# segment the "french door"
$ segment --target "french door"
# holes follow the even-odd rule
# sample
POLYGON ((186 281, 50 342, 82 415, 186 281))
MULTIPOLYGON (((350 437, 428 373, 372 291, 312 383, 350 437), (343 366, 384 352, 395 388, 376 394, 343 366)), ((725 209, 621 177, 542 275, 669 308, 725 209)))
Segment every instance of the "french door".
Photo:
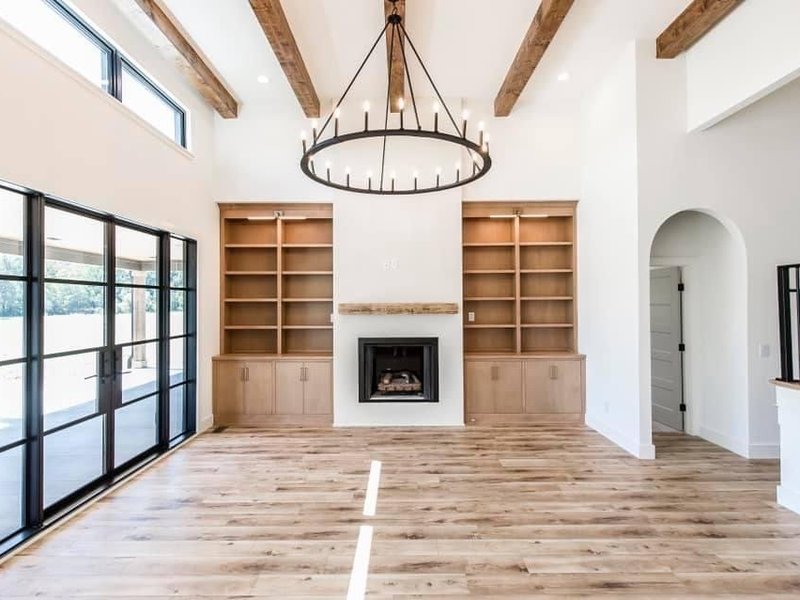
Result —
POLYGON ((0 481, 6 486, 0 494, 0 553, 11 538, 35 531, 55 517, 150 458, 194 432, 196 327, 195 296, 196 245, 190 241, 60 201, 0 187, 0 217, 12 219, 16 231, 0 231, 0 328, 12 335, 0 340, 0 481))

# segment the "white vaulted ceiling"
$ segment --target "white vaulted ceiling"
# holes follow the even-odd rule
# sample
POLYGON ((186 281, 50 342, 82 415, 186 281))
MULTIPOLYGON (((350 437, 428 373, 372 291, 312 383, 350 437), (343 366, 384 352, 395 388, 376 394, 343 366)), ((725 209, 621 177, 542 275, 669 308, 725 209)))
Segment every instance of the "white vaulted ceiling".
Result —
MULTIPOLYGON (((407 0, 407 29, 445 97, 493 100, 539 5, 539 0, 407 0)), ((538 100, 561 102, 578 100, 627 42, 636 39, 654 39, 686 6, 690 0, 577 0, 521 98, 520 106, 538 100), (569 82, 558 82, 559 73, 570 72, 569 82)), ((246 107, 274 102, 297 104, 293 94, 250 7, 248 0, 162 0, 208 57, 246 107), (270 83, 266 85, 256 82, 259 74, 269 75, 270 83)), ((382 0, 283 0, 282 4, 320 98, 324 101, 339 96, 384 24, 382 0)), ((352 94, 378 99, 386 92, 385 44, 381 43, 364 77, 364 85, 352 94)))

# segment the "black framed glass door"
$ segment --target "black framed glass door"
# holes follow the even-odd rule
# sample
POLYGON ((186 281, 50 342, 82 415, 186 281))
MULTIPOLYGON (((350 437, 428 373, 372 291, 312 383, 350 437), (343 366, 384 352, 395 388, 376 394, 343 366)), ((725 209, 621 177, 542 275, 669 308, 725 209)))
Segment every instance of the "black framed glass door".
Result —
POLYGON ((97 492, 194 433, 196 409, 196 242, 0 182, 0 555, 97 492))

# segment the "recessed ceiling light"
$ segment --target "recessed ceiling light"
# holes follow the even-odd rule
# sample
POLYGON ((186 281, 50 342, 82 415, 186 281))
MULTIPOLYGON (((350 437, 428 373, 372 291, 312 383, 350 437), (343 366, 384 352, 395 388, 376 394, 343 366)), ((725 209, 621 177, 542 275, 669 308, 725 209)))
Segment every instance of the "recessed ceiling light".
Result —
POLYGON ((257 81, 262 84, 268 84, 270 80, 268 76, 264 75, 260 75, 257 77, 257 81))
POLYGON ((570 76, 569 72, 565 71, 563 72, 562 72, 557 76, 557 80, 560 82, 565 82, 569 80, 570 76))

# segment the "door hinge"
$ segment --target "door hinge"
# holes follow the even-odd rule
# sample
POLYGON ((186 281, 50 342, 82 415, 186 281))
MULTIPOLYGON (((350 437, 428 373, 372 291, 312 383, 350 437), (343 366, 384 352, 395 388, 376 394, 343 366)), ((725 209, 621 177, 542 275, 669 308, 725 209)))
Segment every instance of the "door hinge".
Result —
POLYGON ((686 348, 686 347, 685 343, 679 343, 679 349, 678 347, 679 352, 685 352, 686 348))
POLYGON ((680 412, 686 412, 686 405, 685 403, 681 403, 679 407, 680 412))
POLYGON ((678 291, 680 292, 684 292, 685 290, 685 284, 683 283, 679 283, 678 286, 678 291))

